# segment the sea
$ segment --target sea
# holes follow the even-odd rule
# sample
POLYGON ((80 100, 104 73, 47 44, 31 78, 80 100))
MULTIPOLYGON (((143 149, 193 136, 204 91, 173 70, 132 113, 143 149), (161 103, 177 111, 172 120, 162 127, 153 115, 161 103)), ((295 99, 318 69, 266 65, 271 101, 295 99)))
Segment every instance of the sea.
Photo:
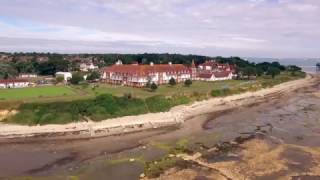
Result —
POLYGON ((278 61, 280 64, 285 65, 294 65, 298 66, 302 68, 304 72, 311 73, 316 73, 316 64, 319 63, 320 63, 320 58, 304 59, 292 59, 288 58, 284 59, 266 58, 244 58, 247 60, 251 62, 259 63, 264 62, 271 62, 278 61))

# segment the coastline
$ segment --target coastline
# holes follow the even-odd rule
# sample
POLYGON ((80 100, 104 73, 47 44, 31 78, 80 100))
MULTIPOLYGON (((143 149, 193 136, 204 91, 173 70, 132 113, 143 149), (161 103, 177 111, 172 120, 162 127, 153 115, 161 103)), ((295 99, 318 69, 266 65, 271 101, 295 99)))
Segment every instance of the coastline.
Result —
POLYGON ((195 102, 189 105, 182 105, 174 107, 169 112, 153 113, 109 119, 98 122, 80 122, 61 125, 28 126, 8 124, 0 124, 0 139, 45 136, 63 136, 70 135, 78 138, 101 137, 122 134, 166 127, 182 125, 184 122, 192 117, 207 113, 211 113, 230 109, 244 105, 249 105, 262 101, 269 96, 275 94, 280 94, 298 89, 304 87, 306 84, 311 83, 314 78, 312 75, 307 75, 306 78, 287 82, 268 88, 253 92, 248 92, 240 94, 224 97, 195 102))

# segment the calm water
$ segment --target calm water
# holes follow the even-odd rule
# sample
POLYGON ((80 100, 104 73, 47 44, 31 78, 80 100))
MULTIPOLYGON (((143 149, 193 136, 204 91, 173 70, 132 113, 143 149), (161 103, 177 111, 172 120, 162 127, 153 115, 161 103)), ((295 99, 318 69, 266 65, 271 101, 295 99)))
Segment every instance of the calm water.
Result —
POLYGON ((288 65, 296 65, 300 67, 306 72, 311 73, 315 73, 316 71, 316 64, 320 62, 320 59, 281 59, 263 58, 246 58, 250 61, 258 63, 263 62, 270 62, 277 61, 281 63, 279 64, 288 65))

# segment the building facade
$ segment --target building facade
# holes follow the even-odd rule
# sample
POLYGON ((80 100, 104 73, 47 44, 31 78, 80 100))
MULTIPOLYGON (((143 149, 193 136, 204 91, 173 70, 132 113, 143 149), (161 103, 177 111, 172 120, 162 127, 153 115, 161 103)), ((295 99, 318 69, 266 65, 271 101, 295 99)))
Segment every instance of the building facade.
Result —
POLYGON ((22 88, 27 87, 31 84, 30 83, 28 80, 22 79, 7 79, 5 80, 0 80, 0 88, 22 88))
POLYGON ((120 60, 116 64, 105 68, 102 72, 102 77, 103 81, 111 84, 115 84, 128 86, 139 87, 144 87, 148 82, 152 83, 156 83, 158 85, 165 84, 169 83, 169 79, 174 78, 178 83, 183 82, 188 79, 191 79, 191 69, 188 67, 181 64, 171 64, 173 63, 165 64, 155 64, 151 63, 148 65, 144 65, 134 64, 124 65, 120 60))
POLYGON ((177 83, 185 81, 189 79, 194 80, 209 81, 228 80, 233 78, 235 74, 234 66, 226 64, 220 64, 213 61, 208 61, 204 63, 199 65, 197 68, 193 61, 191 66, 186 66, 182 64, 174 64, 170 63, 166 64, 155 64, 151 63, 148 65, 141 65, 137 63, 131 64, 123 64, 120 60, 117 63, 111 66, 104 68, 101 72, 102 76, 102 80, 107 83, 112 84, 137 87, 144 87, 148 83, 155 83, 158 85, 167 84, 171 78, 175 79, 177 83))
POLYGON ((219 63, 214 60, 209 60, 211 61, 207 61, 204 63, 199 65, 197 69, 197 80, 206 81, 215 81, 226 80, 230 80, 236 77, 235 68, 235 66, 233 65, 219 63))
POLYGON ((90 63, 81 63, 80 66, 80 71, 86 72, 96 70, 99 68, 96 64, 95 66, 92 62, 90 63))
POLYGON ((39 76, 37 74, 33 73, 21 73, 23 74, 19 74, 19 78, 36 78, 39 76))
POLYGON ((65 82, 69 81, 72 77, 72 73, 70 72, 58 72, 54 75, 57 77, 59 76, 63 77, 65 82))

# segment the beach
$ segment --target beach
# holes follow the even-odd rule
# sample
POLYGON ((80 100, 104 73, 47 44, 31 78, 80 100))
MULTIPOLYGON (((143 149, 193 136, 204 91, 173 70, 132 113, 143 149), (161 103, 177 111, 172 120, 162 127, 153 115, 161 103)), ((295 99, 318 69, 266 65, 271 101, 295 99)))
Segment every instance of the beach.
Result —
MULTIPOLYGON (((255 144, 264 145, 266 142, 255 141, 261 139, 261 134, 265 134, 267 142, 294 144, 308 148, 319 146, 317 139, 318 135, 316 110, 319 96, 319 79, 309 76, 308 78, 283 84, 272 88, 263 90, 259 92, 248 93, 231 97, 215 99, 195 103, 189 106, 181 106, 173 108, 183 113, 183 122, 166 126, 111 135, 93 136, 89 134, 82 135, 69 133, 55 134, 50 133, 42 136, 24 137, 18 136, 14 137, 4 136, 0 140, 0 178, 13 179, 20 177, 30 177, 46 179, 63 179, 74 176, 84 179, 90 178, 101 179, 108 177, 108 179, 138 179, 144 171, 144 162, 154 161, 160 159, 168 154, 167 148, 181 141, 187 141, 192 154, 199 152, 204 154, 211 167, 218 169, 225 173, 223 167, 218 166, 215 161, 222 162, 236 159, 229 157, 230 153, 223 153, 216 155, 205 155, 207 149, 214 149, 222 145, 233 144, 239 140, 243 141, 243 147, 247 148, 249 152, 254 151, 255 144), (253 142, 246 138, 253 137, 253 142), (304 119, 302 123, 299 119, 304 119)), ((176 179, 176 177, 195 177, 204 172, 201 165, 199 171, 193 168, 185 170, 173 169, 160 176, 166 179, 176 179)), ((160 114, 170 114, 171 112, 142 115, 142 117, 153 117, 161 119, 160 114)), ((236 171, 231 171, 228 176, 237 176, 236 171)), ((203 162, 203 157, 194 160, 203 162)), ((261 149, 261 154, 269 151, 261 149)), ((224 166, 228 168, 234 168, 234 166, 224 166)), ((245 169, 251 169, 240 164, 245 169)), ((168 119, 172 117, 178 117, 168 115, 168 119)), ((301 168, 306 165, 302 162, 301 168)))
POLYGON ((0 138, 14 138, 21 137, 44 136, 76 136, 77 138, 84 137, 82 138, 93 137, 100 137, 134 132, 152 129, 179 125, 183 123, 191 117, 211 112, 217 112, 223 110, 229 109, 246 104, 250 104, 261 101, 267 97, 274 94, 279 94, 294 90, 305 86, 314 81, 314 78, 309 74, 305 79, 301 79, 280 84, 273 87, 260 90, 253 92, 248 92, 227 97, 215 98, 194 103, 190 105, 183 105, 172 108, 169 112, 153 113, 109 119, 99 122, 79 122, 61 125, 26 126, 0 123, 0 138))

